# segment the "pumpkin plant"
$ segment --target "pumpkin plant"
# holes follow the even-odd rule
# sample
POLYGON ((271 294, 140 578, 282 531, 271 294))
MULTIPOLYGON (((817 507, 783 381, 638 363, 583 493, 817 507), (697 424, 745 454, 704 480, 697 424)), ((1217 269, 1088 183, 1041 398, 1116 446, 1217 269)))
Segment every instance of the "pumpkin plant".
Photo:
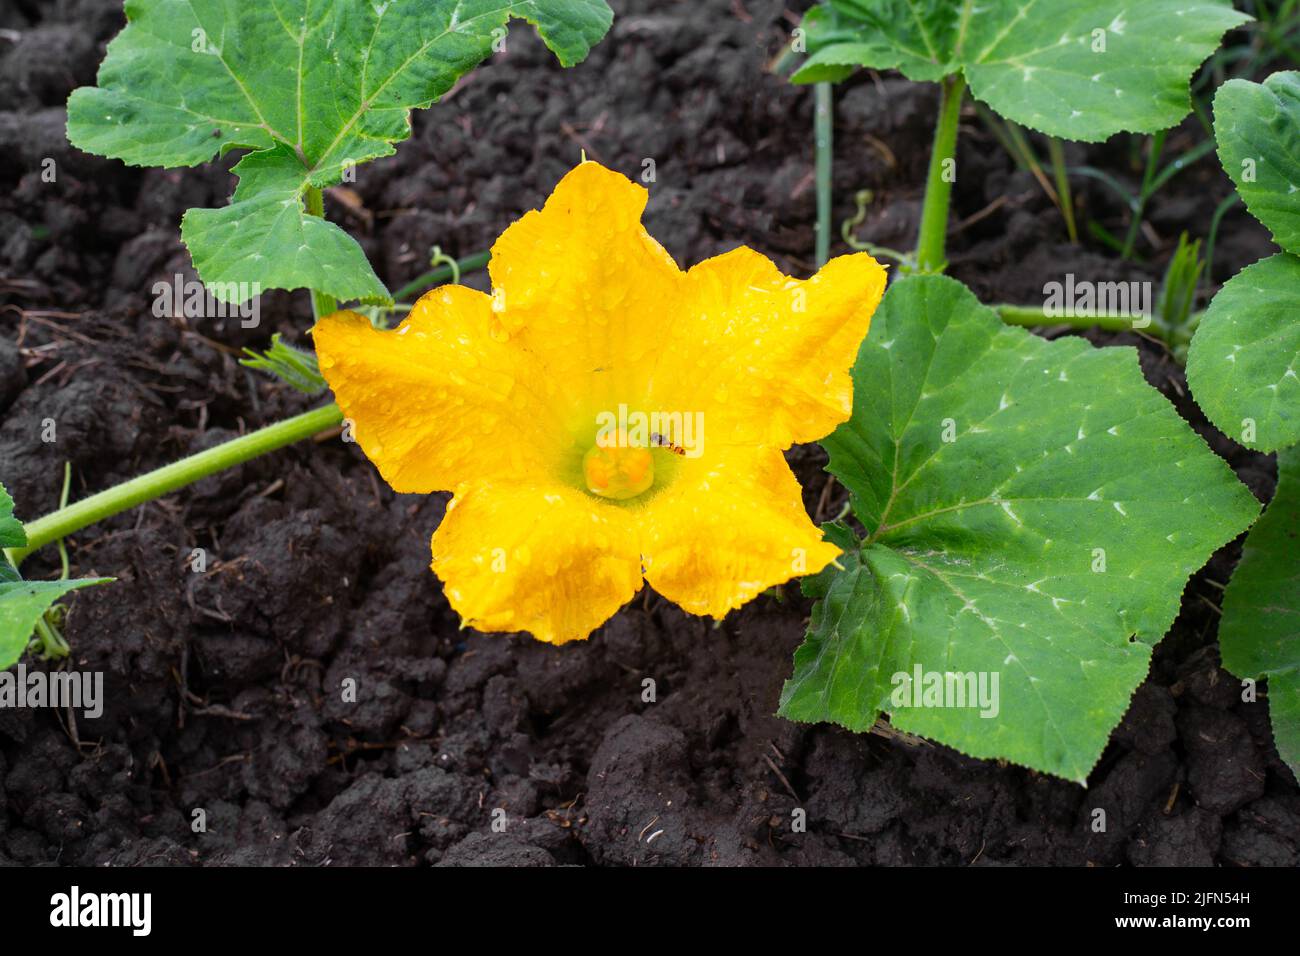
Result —
POLYGON ((1172 625, 1187 578, 1216 550, 1248 527, 1260 509, 1254 497, 1141 374, 1135 348, 1095 348, 1078 336, 1049 341, 1004 323, 959 282, 943 276, 912 276, 891 285, 855 364, 853 416, 823 443, 831 455, 829 470, 848 489, 860 532, 837 526, 832 536, 848 557, 806 585, 819 602, 781 699, 781 714, 803 721, 831 721, 865 731, 885 712, 894 725, 980 757, 1001 758, 1083 782, 1148 671, 1152 648, 1172 625), (1000 713, 989 719, 969 707, 899 705, 895 674, 1000 674, 1000 713))
POLYGON ((180 229, 198 275, 219 299, 254 284, 261 289, 311 289, 317 315, 333 311, 335 301, 393 302, 356 241, 322 215, 322 189, 351 178, 357 165, 395 152, 394 143, 410 137, 410 110, 429 107, 504 40, 510 18, 528 20, 564 67, 580 62, 609 28, 613 15, 604 0, 388 0, 381 2, 285 0, 263 3, 228 3, 221 0, 127 0, 128 25, 110 45, 95 86, 75 90, 68 103, 68 138, 77 147, 136 166, 196 166, 236 148, 249 150, 233 170, 240 179, 229 204, 219 209, 190 209, 180 229))
POLYGON ((1231 79, 1216 93, 1214 126, 1220 159, 1249 211, 1268 228, 1281 251, 1243 269, 1221 288, 1200 318, 1188 352, 1187 376, 1194 398, 1219 429, 1246 447, 1277 452, 1278 484, 1274 498, 1245 541, 1242 559, 1225 592, 1220 637, 1224 667, 1247 681, 1267 676, 1271 720, 1278 752, 1300 777, 1300 443, 1300 271, 1300 72, 1277 72, 1261 83, 1231 79))
MULTIPOLYGON (((533 21, 562 59, 580 57, 609 23, 589 0, 330 7, 309 21, 284 17, 282 3, 221 28, 225 6, 138 0, 94 91, 75 95, 69 130, 81 142, 137 162, 202 162, 230 142, 249 149, 229 208, 189 212, 182 230, 203 280, 313 289, 317 364, 269 352, 265 364, 310 389, 323 377, 353 422, 358 445, 399 492, 452 491, 448 514, 432 539, 432 566, 462 620, 485 631, 525 631, 553 643, 586 637, 647 582, 691 612, 717 616, 796 576, 818 603, 780 702, 784 716, 866 730, 886 711, 897 725, 981 757, 1002 758, 1076 781, 1085 781, 1174 617, 1188 576, 1254 520, 1260 505, 1141 374, 1133 349, 1095 349, 1079 338, 1047 341, 1004 323, 956 281, 937 275, 903 277, 885 293, 884 270, 868 255, 841 256, 801 283, 743 247, 682 271, 640 224, 646 190, 588 161, 566 175, 544 207, 507 228, 490 253, 491 296, 450 285, 428 292, 395 329, 379 328, 363 307, 392 299, 339 230, 318 221, 315 194, 353 162, 383 154, 406 133, 405 110, 427 103, 490 49, 487 30, 513 13, 533 21), (831 471, 851 492, 852 519, 813 528, 782 450, 827 435, 831 471), (998 674, 1004 688, 996 708, 913 707, 899 697, 898 674, 998 674), (372 83, 387 9, 405 16, 389 45, 440 54, 402 80, 372 83), (199 30, 217 59, 152 95, 145 63, 163 46, 153 77, 182 75, 177 45, 199 30), (627 407, 702 417, 709 437, 690 447, 674 430, 625 422, 627 407), (146 148, 125 132, 137 122, 160 138, 146 148), (324 55, 319 71, 282 67, 324 55), (347 89, 318 97, 331 75, 347 89)), ((946 84, 918 265, 941 270, 949 184, 942 182, 965 86, 1010 112, 1029 77, 1076 77, 1084 28, 1099 11, 1114 13, 1101 27, 1118 58, 1091 66, 1106 90, 1063 118, 1043 99, 1031 104, 1057 132, 1084 137, 1177 121, 1188 74, 1238 16, 1212 0, 1188 0, 1154 48, 1150 7, 1178 14, 1162 0, 1123 16, 1115 3, 1072 0, 1046 17, 1036 4, 925 2, 836 1, 829 13, 892 13, 883 37, 854 26, 859 55, 946 84)), ((329 405, 69 506, 11 535, 14 559, 100 518, 340 420, 329 405)), ((843 68, 827 52, 816 69, 843 68)))
POLYGON ((802 20, 803 41, 809 56, 791 78, 795 83, 829 83, 844 79, 857 68, 896 69, 910 80, 939 83, 941 95, 915 253, 907 261, 921 273, 943 272, 951 190, 956 174, 956 146, 959 116, 967 93, 1004 117, 1054 137, 1095 143, 1119 132, 1155 132, 1176 125, 1190 112, 1189 77, 1214 51, 1226 31, 1251 19, 1222 0, 963 0, 823 0, 802 20))
MULTIPOLYGON (((234 168, 240 182, 225 208, 188 210, 180 228, 196 270, 213 297, 232 302, 264 289, 308 289, 316 315, 333 312, 339 300, 389 304, 393 299, 352 237, 323 217, 323 189, 351 178, 356 165, 394 152, 394 144, 410 136, 410 110, 428 107, 504 42, 509 20, 530 22, 563 66, 579 63, 612 25, 612 12, 604 0, 492 0, 284 0, 230 3, 220 0, 126 0, 127 27, 110 43, 95 86, 75 90, 68 103, 68 138, 75 146, 137 166, 196 166, 237 148, 248 151, 234 168)), ((30 553, 68 534, 229 467, 339 425, 343 414, 331 403, 238 438, 63 507, 22 527, 7 493, 0 496, 0 669, 15 663, 50 604, 64 592, 96 581, 20 582, 16 567, 30 553)), ((259 361, 307 391, 314 383, 314 359, 280 343, 259 361)))
MULTIPOLYGON (((841 522, 828 531, 849 557, 804 584, 818 602, 780 705, 783 715, 866 730, 885 712, 893 724, 977 756, 1002 758, 1077 780, 1085 779, 1148 667, 1150 652, 1172 623, 1187 576, 1254 520, 1259 504, 1143 379, 1131 349, 1094 349, 1079 339, 1044 340, 1008 326, 957 282, 935 275, 915 275, 892 285, 857 360, 854 416, 827 439, 831 472, 848 488, 860 532, 841 522), (894 678, 915 673, 1000 675, 1002 701, 994 719, 968 708, 917 707, 894 678)), ((898 69, 910 79, 939 81, 943 89, 917 250, 908 264, 918 273, 941 273, 958 110, 967 89, 998 113, 1052 136, 1095 141, 1122 130, 1151 132, 1177 123, 1189 110, 1186 80, 1226 30, 1248 19, 1217 0, 1132 5, 1101 0, 975 4, 962 0, 828 0, 804 18, 810 57, 794 75, 795 82, 834 82, 859 66, 898 69)), ((1213 422, 1249 447, 1271 450, 1299 438, 1295 257, 1285 252, 1248 268, 1228 283, 1201 317, 1188 357, 1189 383, 1213 422)), ((1300 463, 1290 448, 1279 455, 1280 485, 1268 513, 1247 538, 1240 568, 1226 592, 1221 637, 1225 666, 1243 677, 1267 677, 1278 753, 1300 774, 1300 600, 1294 562, 1300 463)), ((1297 250, 1300 128, 1295 74, 1277 74, 1264 84, 1231 81, 1217 94, 1215 130, 1221 158, 1248 203, 1289 253, 1297 250)))

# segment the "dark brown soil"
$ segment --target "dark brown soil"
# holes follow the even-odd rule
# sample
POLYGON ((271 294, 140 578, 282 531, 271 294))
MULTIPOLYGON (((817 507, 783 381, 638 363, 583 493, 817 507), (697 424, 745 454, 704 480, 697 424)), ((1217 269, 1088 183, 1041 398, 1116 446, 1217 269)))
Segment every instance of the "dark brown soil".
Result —
MULTIPOLYGON (((87 864, 1162 864, 1295 865, 1300 862, 1300 792, 1272 749, 1265 706, 1240 703, 1236 681, 1217 667, 1216 608, 1239 551, 1230 546, 1188 585, 1182 612, 1086 789, 1017 768, 968 759, 943 747, 790 723, 772 716, 810 608, 794 586, 755 601, 716 628, 651 595, 636 600, 589 641, 556 649, 527 639, 462 632, 427 565, 446 497, 394 496, 354 447, 333 439, 283 450, 74 536, 73 572, 115 575, 119 583, 74 595, 66 629, 76 667, 106 671, 107 709, 96 721, 43 711, 0 711, 0 862, 87 864), (187 559, 196 546, 212 555, 206 573, 191 573, 187 559), (359 704, 339 701, 344 678, 358 681, 359 704), (793 808, 807 810, 808 832, 791 833, 793 808), (657 681, 657 703, 641 701, 643 678, 657 681), (206 810, 207 833, 191 832, 194 809, 206 810), (1096 807, 1108 812, 1105 834, 1089 826, 1096 807), (505 810, 506 833, 492 831, 493 810, 505 810)), ((307 399, 236 365, 239 346, 265 343, 275 329, 299 341, 310 319, 304 294, 265 296, 262 327, 161 321, 150 313, 152 282, 189 269, 177 228, 186 207, 220 205, 231 190, 230 164, 185 171, 139 170, 80 154, 64 141, 62 105, 72 87, 87 82, 122 17, 118 0, 10 0, 0 10, 0 470, 25 519, 55 507, 67 460, 78 497, 309 406, 307 399), (57 442, 39 440, 45 418, 57 422, 57 442), (56 183, 40 178, 45 158, 55 160, 56 183)), ((613 32, 584 65, 564 73, 521 25, 512 30, 507 51, 416 122, 396 157, 360 169, 354 210, 335 195, 331 214, 359 237, 392 288, 423 272, 431 243, 460 256, 485 248, 508 222, 539 203, 580 152, 633 175, 657 161, 647 225, 684 264, 748 243, 800 275, 810 271, 814 214, 810 95, 765 71, 798 17, 773 0, 616 0, 613 32)), ((1230 188, 1211 156, 1175 180, 1155 201, 1139 265, 1067 243, 1056 209, 972 116, 963 126, 954 224, 1007 196, 1002 206, 954 233, 951 271, 988 301, 1039 302, 1043 283, 1068 271, 1108 279, 1157 278, 1180 229, 1204 236, 1214 205, 1230 188)), ((837 218, 852 214, 854 191, 871 187, 877 199, 862 235, 903 248, 914 234, 935 103, 934 87, 866 74, 839 88, 836 159, 837 218)), ((1186 395, 1181 371, 1154 343, 1097 334, 1097 344, 1140 343, 1147 374, 1265 499, 1272 493, 1273 465, 1213 434, 1186 395)), ((1226 217, 1214 269, 1219 281, 1270 249, 1264 232, 1239 210, 1226 217)), ((843 499, 828 495, 818 448, 792 452, 810 510, 824 519, 843 499)), ((1073 161, 1100 164, 1131 183, 1137 178, 1123 138, 1110 148, 1070 146, 1073 161)), ((1125 212, 1101 188, 1080 184, 1084 209, 1120 230, 1125 212)), ((1171 153, 1202 137, 1192 121, 1170 138, 1171 153)), ((33 576, 54 572, 58 556, 42 553, 25 566, 33 576)))

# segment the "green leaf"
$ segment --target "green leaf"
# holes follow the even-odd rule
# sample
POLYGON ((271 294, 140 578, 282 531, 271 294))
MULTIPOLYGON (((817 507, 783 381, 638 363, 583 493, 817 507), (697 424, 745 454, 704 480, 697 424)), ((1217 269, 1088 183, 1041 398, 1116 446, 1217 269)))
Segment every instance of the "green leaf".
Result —
POLYGON ((800 578, 801 590, 805 597, 820 598, 825 597, 839 571, 844 570, 849 566, 846 562, 856 561, 854 554, 858 550, 859 543, 853 530, 842 522, 834 521, 822 525, 824 539, 840 548, 847 556, 831 564, 818 573, 800 578))
MULTIPOLYGON (((1271 451, 1300 441, 1300 290, 1300 257, 1281 253, 1247 267, 1226 283, 1203 314, 1188 352, 1187 375, 1197 402, 1220 430, 1248 447, 1271 451)), ((1215 130, 1220 159, 1250 211, 1271 231, 1276 242, 1290 253, 1300 253, 1300 72, 1284 72, 1272 75, 1262 84, 1233 79, 1220 88, 1215 100, 1215 130)))
POLYGON ((1187 373, 1189 385, 1198 404, 1219 430, 1245 446, 1269 451, 1300 441, 1300 304, 1300 258, 1282 253, 1250 265, 1227 282, 1203 313, 1188 352, 1187 373))
MULTIPOLYGON (((37 622, 57 599, 72 590, 113 580, 109 578, 50 581, 24 581, 6 556, 0 553, 0 670, 7 668, 17 661, 25 651, 37 622)), ((14 501, 0 484, 0 548, 23 547, 27 542, 25 531, 13 514, 14 501)))
POLYGON ((823 442, 831 456, 829 470, 851 491, 854 513, 868 532, 860 553, 850 553, 819 606, 782 696, 781 714, 800 721, 828 720, 863 731, 884 711, 900 729, 921 734, 977 757, 1002 758, 1076 781, 1085 780, 1148 667, 1151 649, 1173 622, 1187 578, 1219 547, 1246 528, 1260 509, 1256 500, 1142 376, 1133 348, 1096 349, 1077 336, 1048 341, 1004 324, 960 283, 944 277, 911 277, 890 286, 855 365, 853 417, 823 442), (926 672, 996 676, 1000 697, 996 716, 980 717, 980 709, 915 707, 894 699, 895 682, 919 665, 926 672))
POLYGON ((323 392, 329 385, 320 373, 318 360, 315 354, 284 342, 280 333, 273 333, 271 348, 262 354, 246 347, 239 363, 248 368, 255 369, 277 377, 298 391, 313 395, 323 392))
POLYGON ((854 68, 864 62, 873 62, 879 59, 877 48, 867 43, 854 42, 833 45, 820 49, 801 64, 791 77, 792 82, 802 84, 824 82, 838 82, 850 76, 854 68))
POLYGON ((1240 678, 1268 678, 1268 701, 1277 752, 1300 780, 1300 560, 1300 446, 1278 453, 1279 480, 1274 499, 1246 538, 1240 562, 1225 592, 1219 637, 1224 667, 1240 678))
POLYGON ((6 549, 26 546, 27 540, 26 535, 22 525, 14 515, 14 503, 4 486, 0 483, 0 549, 6 549))
POLYGON ((409 110, 428 107, 468 71, 489 56, 511 17, 530 21, 564 66, 581 61, 608 29, 613 15, 604 0, 264 0, 232 3, 227 0, 127 0, 128 25, 110 45, 95 87, 76 89, 68 103, 68 137, 79 148, 136 165, 193 166, 236 147, 254 150, 235 167, 241 179, 229 207, 192 210, 185 215, 181 232, 198 272, 217 298, 239 302, 261 289, 309 287, 339 299, 389 303, 391 299, 357 243, 340 228, 308 213, 303 199, 308 187, 322 188, 339 182, 349 167, 395 152, 392 144, 410 136, 409 110))
POLYGON ((1099 141, 1121 131, 1150 132, 1175 126, 1190 112, 1189 77, 1218 46, 1224 32, 1249 20, 1226 0, 987 0, 833 0, 808 28, 809 74, 795 73, 797 83, 825 77, 817 73, 850 62, 879 69, 896 68, 911 80, 932 81, 963 71, 973 95, 1007 118, 1051 135, 1074 140, 1099 141))
POLYGON ((1214 104, 1214 128, 1221 162, 1251 213, 1271 231, 1277 244, 1289 252, 1300 255, 1300 71, 1274 73, 1261 84, 1238 79, 1228 81, 1217 92, 1214 104))
POLYGON ((952 56, 958 9, 954 0, 833 0, 828 5, 812 8, 801 25, 805 31, 807 47, 813 56, 791 77, 797 83, 839 79, 848 73, 847 66, 867 66, 879 69, 898 69, 911 79, 936 81, 960 68, 952 56), (817 72, 827 66, 835 66, 844 72, 838 75, 817 72))
POLYGON ((0 581, 0 670, 6 669, 18 660, 27 647, 37 623, 45 612, 61 597, 73 590, 109 582, 111 578, 73 579, 51 581, 0 581))

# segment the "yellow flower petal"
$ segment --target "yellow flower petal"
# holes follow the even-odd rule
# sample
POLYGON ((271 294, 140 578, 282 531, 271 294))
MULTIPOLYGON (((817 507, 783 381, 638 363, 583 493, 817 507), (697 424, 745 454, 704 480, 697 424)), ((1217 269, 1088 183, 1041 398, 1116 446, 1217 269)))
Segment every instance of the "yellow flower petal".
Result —
POLYGON ((540 211, 531 211, 505 230, 493 247, 490 269, 498 318, 518 346, 537 354, 548 374, 564 382, 575 414, 584 414, 622 402, 641 402, 654 355, 663 347, 663 332, 680 303, 680 287, 685 278, 666 251, 647 233, 640 220, 647 200, 647 190, 624 177, 593 162, 583 162, 562 179, 540 211))
POLYGON ((783 275, 770 260, 745 246, 695 265, 687 274, 683 301, 677 305, 678 318, 667 327, 654 378, 653 402, 659 407, 704 411, 708 441, 782 447, 823 438, 851 415, 852 385, 849 372, 885 288, 886 270, 865 253, 837 257, 809 280, 794 280, 783 275))
POLYGON ((320 366, 345 416, 354 423, 354 438, 391 486, 402 493, 425 493, 457 487, 462 481, 501 478, 520 481, 551 474, 572 439, 554 412, 559 383, 539 373, 528 354, 491 338, 490 297, 465 287, 445 286, 424 295, 397 329, 382 332, 357 313, 339 312, 321 319, 312 330, 320 366))
POLYGON ((661 594, 692 613, 720 617, 767 589, 797 576, 818 572, 841 553, 839 548, 822 540, 822 534, 808 517, 802 503, 800 487, 779 450, 730 447, 686 463, 674 486, 649 502, 639 517, 646 580, 661 594))
POLYGON ((802 506, 800 489, 778 449, 822 437, 849 416, 853 397, 849 370, 885 286, 884 269, 867 255, 842 256, 806 282, 785 278, 768 259, 743 248, 682 272, 640 224, 648 194, 639 185, 594 163, 584 163, 565 176, 541 211, 530 212, 504 232, 492 250, 493 296, 447 286, 425 295, 398 329, 384 333, 353 312, 326 317, 314 329, 322 369, 366 453, 394 488, 405 493, 456 488, 456 499, 433 539, 433 565, 452 604, 468 624, 485 631, 526 631, 553 643, 586 637, 638 591, 643 578, 689 611, 720 617, 770 586, 820 570, 840 552, 815 529, 802 506), (598 445, 611 426, 634 442, 629 448, 598 445), (649 426, 621 420, 626 411, 657 416, 649 426))
POLYGON ((561 487, 475 486, 458 493, 432 540, 433 570, 444 583, 445 595, 466 624, 483 631, 527 631, 539 640, 556 644, 586 637, 636 594, 642 582, 636 530, 631 511, 600 503, 582 492, 561 487))

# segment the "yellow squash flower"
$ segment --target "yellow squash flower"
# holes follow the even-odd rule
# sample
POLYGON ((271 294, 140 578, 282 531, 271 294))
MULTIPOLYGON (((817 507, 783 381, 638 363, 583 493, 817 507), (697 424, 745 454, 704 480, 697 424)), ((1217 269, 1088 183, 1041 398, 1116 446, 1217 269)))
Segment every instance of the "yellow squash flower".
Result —
POLYGON ((321 319, 313 331, 320 366, 365 453, 397 492, 454 491, 447 513, 432 539, 433 567, 463 623, 483 631, 526 631, 552 644, 586 637, 648 583, 689 612, 721 617, 769 587, 823 568, 839 554, 808 518, 782 449, 823 437, 851 414, 852 384, 848 373, 885 286, 885 270, 865 253, 836 258, 806 282, 787 278, 766 258, 743 246, 683 271, 641 225, 647 190, 591 161, 566 174, 540 211, 530 211, 505 231, 491 250, 492 295, 453 285, 424 294, 396 330, 380 330, 356 313, 340 312, 321 319))

